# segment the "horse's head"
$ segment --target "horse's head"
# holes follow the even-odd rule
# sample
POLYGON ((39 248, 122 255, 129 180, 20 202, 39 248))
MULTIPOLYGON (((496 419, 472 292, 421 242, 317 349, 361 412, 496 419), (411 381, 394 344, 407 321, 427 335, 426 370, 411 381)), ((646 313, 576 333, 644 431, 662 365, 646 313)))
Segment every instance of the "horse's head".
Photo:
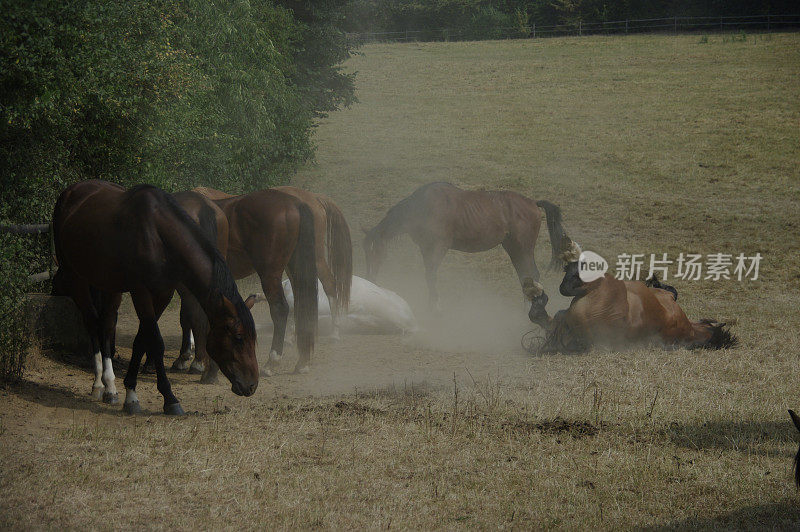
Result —
POLYGON ((386 246, 386 242, 373 228, 372 230, 364 230, 365 234, 363 245, 365 251, 366 265, 366 279, 374 283, 379 269, 387 254, 386 246))
POLYGON ((567 263, 564 269, 565 274, 559 287, 559 292, 566 297, 580 297, 586 294, 587 290, 585 284, 581 279, 579 273, 579 262, 576 260, 567 263))
POLYGON ((528 314, 530 321, 546 329, 551 320, 546 311, 546 306, 549 300, 542 285, 530 278, 526 278, 523 282, 523 293, 527 299, 532 303, 528 314))
POLYGON ((259 377, 259 371, 255 351, 256 336, 254 323, 249 309, 257 298, 249 298, 249 305, 240 299, 235 303, 223 295, 222 302, 216 315, 209 317, 210 328, 207 339, 207 351, 209 355, 218 365, 223 374, 232 382, 232 390, 236 395, 251 396, 257 388, 259 377))
POLYGON ((709 349, 721 349, 735 347, 739 342, 737 337, 731 333, 728 327, 728 323, 719 322, 713 319, 704 318, 696 322, 692 322, 692 326, 694 331, 694 343, 689 347, 697 347, 709 349))

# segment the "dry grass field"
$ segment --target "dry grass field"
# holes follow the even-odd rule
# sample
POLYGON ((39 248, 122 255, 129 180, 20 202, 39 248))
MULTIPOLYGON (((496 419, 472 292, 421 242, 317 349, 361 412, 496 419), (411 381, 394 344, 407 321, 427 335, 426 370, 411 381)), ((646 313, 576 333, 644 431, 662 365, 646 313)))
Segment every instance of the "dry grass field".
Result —
MULTIPOLYGON (((329 194, 344 208, 354 234, 356 273, 364 273, 359 227, 375 224, 389 207, 423 183, 444 179, 469 188, 504 188, 561 205, 570 236, 613 262, 619 253, 762 253, 758 281, 674 281, 688 316, 734 319, 740 346, 719 352, 643 349, 624 352, 592 351, 584 355, 530 356, 518 345, 521 334, 530 329, 513 269, 502 250, 473 255, 451 252, 441 268, 439 286, 445 315, 437 320, 426 316, 422 262, 409 239, 397 240, 378 281, 408 299, 425 329, 414 337, 349 335, 338 343, 320 339, 310 376, 290 375, 296 353, 291 348, 281 374, 262 381, 254 398, 235 397, 226 385, 200 386, 196 376, 172 375, 173 386, 189 416, 166 418, 152 376, 141 378, 138 393, 147 414, 132 418, 89 397, 92 377, 74 354, 50 353, 35 357, 23 383, 0 390, 0 528, 95 529, 435 528, 588 529, 800 528, 800 496, 791 482, 791 460, 800 438, 785 410, 800 407, 800 34, 774 34, 737 40, 722 35, 602 37, 496 42, 369 45, 344 67, 358 72, 359 104, 331 115, 318 126, 318 161, 298 174, 294 184, 329 194)), ((136 325, 127 302, 120 322, 118 382, 123 374, 136 325)), ((179 343, 176 306, 161 319, 171 364, 179 343)), ((550 258, 546 234, 536 249, 541 269, 550 258)), ((553 295, 561 275, 548 273, 543 282, 553 295)), ((260 332, 259 353, 265 356, 270 332, 260 332)), ((266 308, 255 308, 256 323, 269 322, 266 308)), ((551 297, 550 313, 567 305, 563 298, 551 297)))

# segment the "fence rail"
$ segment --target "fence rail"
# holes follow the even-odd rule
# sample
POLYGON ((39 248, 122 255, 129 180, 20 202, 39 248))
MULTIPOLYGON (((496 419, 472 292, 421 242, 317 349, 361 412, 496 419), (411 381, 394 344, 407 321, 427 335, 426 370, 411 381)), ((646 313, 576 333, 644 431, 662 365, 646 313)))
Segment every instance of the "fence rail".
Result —
POLYGON ((50 264, 50 268, 46 271, 27 276, 30 283, 40 283, 48 280, 52 278, 58 268, 53 264, 52 259, 54 248, 53 241, 53 237, 50 224, 21 224, 19 225, 0 225, 0 233, 32 235, 46 234, 50 234, 50 251, 51 255, 50 264))
POLYGON ((570 24, 543 26, 536 25, 511 27, 484 27, 452 28, 356 33, 347 33, 348 38, 358 43, 381 42, 448 41, 457 40, 479 40, 613 34, 652 33, 662 33, 667 32, 680 33, 745 30, 776 31, 800 28, 800 14, 794 15, 765 15, 743 16, 701 17, 678 16, 663 18, 636 19, 596 22, 578 22, 570 24))

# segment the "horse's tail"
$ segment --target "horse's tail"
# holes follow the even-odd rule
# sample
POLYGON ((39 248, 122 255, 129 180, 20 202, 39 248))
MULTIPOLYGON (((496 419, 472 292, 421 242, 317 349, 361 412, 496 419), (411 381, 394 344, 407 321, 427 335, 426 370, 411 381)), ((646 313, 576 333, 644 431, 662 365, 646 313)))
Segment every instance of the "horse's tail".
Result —
POLYGON ((352 242, 349 227, 342 212, 334 202, 326 197, 318 195, 317 198, 325 210, 326 218, 327 262, 334 278, 336 301, 340 312, 346 312, 349 307, 352 278, 352 242))
MULTIPOLYGON (((799 448, 794 460, 794 472, 795 482, 798 488, 800 488, 800 448, 799 448)), ((788 411, 796 429, 800 432, 800 417, 793 410, 789 409, 788 411)))
POLYGON ((317 273, 315 251, 314 219, 310 208, 306 204, 297 201, 300 218, 298 240, 289 262, 290 270, 292 274, 292 285, 295 301, 295 318, 297 337, 297 347, 301 354, 313 352, 317 332, 318 310, 317 273))
POLYGON ((561 251, 562 240, 567 235, 563 225, 561 209, 556 205, 543 199, 535 203, 544 210, 550 239, 552 254, 549 269, 556 270, 560 268, 561 264, 559 257, 561 251))

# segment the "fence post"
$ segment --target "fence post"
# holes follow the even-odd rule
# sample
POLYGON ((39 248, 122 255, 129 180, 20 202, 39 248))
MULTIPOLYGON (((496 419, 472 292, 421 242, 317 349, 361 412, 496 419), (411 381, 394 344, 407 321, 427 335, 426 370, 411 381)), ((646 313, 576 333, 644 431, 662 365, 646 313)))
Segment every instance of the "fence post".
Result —
POLYGON ((677 16, 675 16, 674 19, 674 32, 677 36, 677 16))
POLYGON ((769 33, 770 29, 770 16, 768 13, 767 18, 767 30, 769 33))
POLYGON ((625 33, 628 34, 628 22, 629 22, 626 18, 625 23, 625 33))
POLYGON ((582 21, 579 20, 579 36, 582 36, 582 21))
POLYGON ((536 36, 536 28, 535 21, 532 26, 532 37, 535 38, 536 36))

